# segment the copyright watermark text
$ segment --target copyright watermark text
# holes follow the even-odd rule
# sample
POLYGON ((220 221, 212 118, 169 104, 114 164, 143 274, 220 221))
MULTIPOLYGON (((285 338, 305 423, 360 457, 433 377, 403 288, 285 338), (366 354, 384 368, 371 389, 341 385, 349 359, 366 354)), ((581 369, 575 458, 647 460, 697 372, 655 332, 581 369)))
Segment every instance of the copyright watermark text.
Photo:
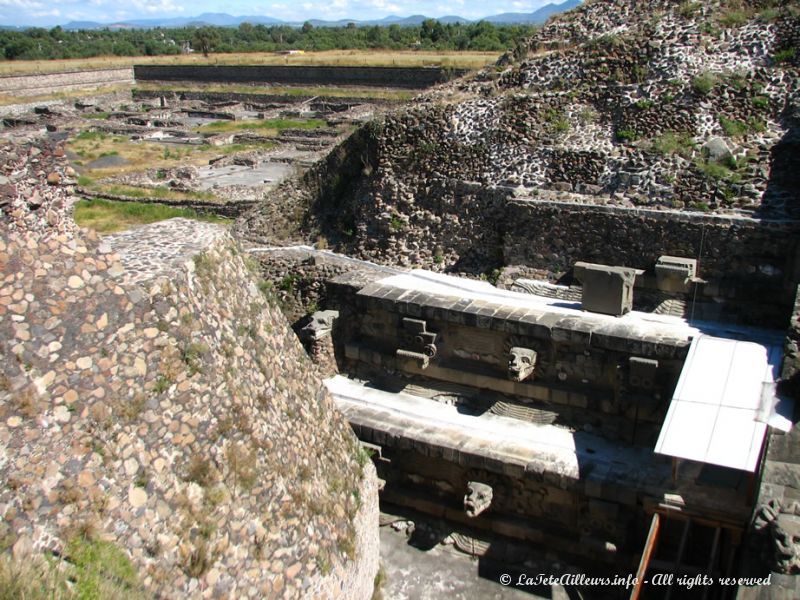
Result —
MULTIPOLYGON (((625 589, 631 589, 639 585, 639 578, 632 574, 607 577, 597 577, 579 573, 567 573, 559 575, 547 574, 529 574, 523 573, 512 575, 504 573, 499 576, 499 581, 503 586, 526 587, 540 586, 587 587, 621 587, 625 589)), ((678 586, 688 590, 698 586, 710 586, 714 585, 729 586, 769 586, 771 582, 771 574, 763 578, 727 577, 713 577, 706 575, 695 575, 653 574, 644 579, 642 583, 653 586, 678 586)))

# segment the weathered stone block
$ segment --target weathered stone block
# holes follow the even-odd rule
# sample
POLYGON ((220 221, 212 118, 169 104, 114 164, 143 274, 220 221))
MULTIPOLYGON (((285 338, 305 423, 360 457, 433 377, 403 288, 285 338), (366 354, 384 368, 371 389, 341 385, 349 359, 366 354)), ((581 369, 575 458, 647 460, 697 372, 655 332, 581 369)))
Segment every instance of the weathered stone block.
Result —
POLYGON ((659 364, 657 360, 649 359, 638 357, 629 357, 629 382, 632 388, 650 390, 655 387, 656 377, 659 364))
POLYGON ((633 299, 633 285, 638 271, 634 269, 581 262, 577 262, 574 267, 575 276, 583 283, 582 308, 587 311, 618 316, 625 314, 632 309, 633 299))

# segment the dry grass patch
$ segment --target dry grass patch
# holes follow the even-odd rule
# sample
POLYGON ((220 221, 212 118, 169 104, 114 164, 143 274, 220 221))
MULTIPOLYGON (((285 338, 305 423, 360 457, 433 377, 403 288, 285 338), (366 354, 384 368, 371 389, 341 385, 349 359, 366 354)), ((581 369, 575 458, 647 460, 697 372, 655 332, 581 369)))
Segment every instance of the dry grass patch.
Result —
MULTIPOLYGON (((66 100, 84 97, 88 95, 102 95, 129 90, 132 86, 129 84, 120 84, 120 85, 101 87, 100 88, 88 86, 84 88, 72 90, 47 93, 38 93, 30 95, 18 94, 0 93, 0 106, 22 103, 29 103, 42 102, 54 100, 66 100)), ((1 77, 3 67, 16 61, 8 61, 4 62, 0 62, 0 75, 1 77)))
MULTIPOLYGON (((83 131, 70 140, 67 149, 79 157, 71 162, 82 175, 95 179, 142 171, 157 165, 163 170, 183 165, 206 166, 211 159, 241 151, 256 150, 268 150, 276 145, 272 142, 258 142, 233 144, 225 146, 214 146, 206 144, 190 145, 173 145, 169 146, 153 142, 141 141, 133 141, 124 136, 95 131, 83 131), (112 166, 88 167, 92 162, 106 157, 119 157, 119 163, 112 166)), ((208 129, 212 133, 225 131, 221 129, 208 129)))
POLYGON ((98 57, 83 59, 37 60, 15 60, 0 63, 0 76, 7 75, 38 74, 99 69, 127 68, 137 64, 196 65, 242 65, 337 66, 382 66, 413 67, 436 66, 458 68, 478 69, 497 60, 499 52, 453 51, 402 51, 346 49, 316 52, 287 56, 270 53, 243 53, 213 54, 208 57, 196 54, 188 55, 124 57, 98 57))
POLYGON ((68 150, 79 156, 73 163, 83 174, 96 178, 113 176, 118 174, 141 171, 151 167, 156 164, 163 168, 170 168, 185 164, 206 164, 209 159, 219 155, 219 151, 209 146, 187 146, 171 148, 157 143, 129 140, 126 136, 112 135, 101 132, 83 131, 68 143, 68 150), (99 159, 112 156, 120 158, 124 163, 106 167, 86 168, 87 164, 99 159))

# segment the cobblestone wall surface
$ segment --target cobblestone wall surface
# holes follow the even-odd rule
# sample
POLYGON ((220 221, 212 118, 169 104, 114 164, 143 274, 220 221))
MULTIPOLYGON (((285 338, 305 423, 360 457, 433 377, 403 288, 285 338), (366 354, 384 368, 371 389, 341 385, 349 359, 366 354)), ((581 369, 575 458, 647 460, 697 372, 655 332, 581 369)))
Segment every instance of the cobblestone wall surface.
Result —
POLYGON ((131 558, 145 587, 157 596, 175 597, 307 598, 309 589, 319 589, 321 598, 369 598, 377 564, 377 485, 347 423, 335 409, 316 368, 307 357, 274 300, 258 290, 252 267, 227 232, 219 226, 177 219, 102 238, 73 226, 63 185, 63 151, 46 147, 32 156, 30 149, 7 147, 3 153, 4 192, 0 225, 0 538, 18 560, 43 552, 65 553, 73 536, 90 532, 116 544, 131 558))

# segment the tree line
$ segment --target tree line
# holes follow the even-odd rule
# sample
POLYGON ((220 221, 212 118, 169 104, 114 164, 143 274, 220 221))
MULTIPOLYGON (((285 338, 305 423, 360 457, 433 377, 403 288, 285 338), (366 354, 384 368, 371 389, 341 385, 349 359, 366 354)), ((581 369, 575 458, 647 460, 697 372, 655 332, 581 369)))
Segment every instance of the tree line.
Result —
POLYGON ((0 30, 0 60, 26 60, 80 58, 103 56, 150 56, 179 54, 187 43, 196 51, 222 53, 272 52, 292 49, 319 51, 339 49, 444 50, 502 51, 513 46, 518 39, 532 34, 534 25, 496 25, 484 21, 466 24, 444 24, 430 18, 418 26, 356 26, 353 22, 343 27, 314 27, 309 21, 301 27, 255 25, 243 22, 238 28, 206 27, 137 29, 65 30, 59 26, 50 29, 32 28, 21 31, 0 30))

